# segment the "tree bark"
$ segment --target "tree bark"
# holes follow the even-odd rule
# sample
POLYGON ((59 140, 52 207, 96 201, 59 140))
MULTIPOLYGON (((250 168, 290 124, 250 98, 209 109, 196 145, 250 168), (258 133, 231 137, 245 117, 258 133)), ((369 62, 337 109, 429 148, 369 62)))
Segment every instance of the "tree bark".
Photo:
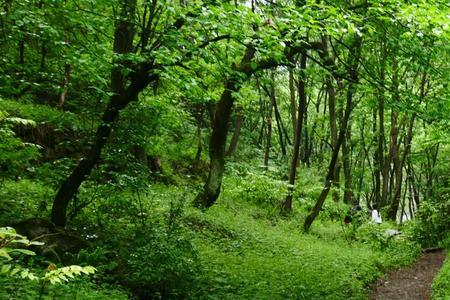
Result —
MULTIPOLYGON (((323 189, 317 200, 315 205, 311 211, 305 219, 303 226, 303 230, 308 233, 310 227, 318 215, 323 205, 331 187, 335 170, 336 165, 341 146, 345 138, 346 129, 350 115, 352 109, 353 87, 349 87, 349 91, 347 93, 347 97, 346 106, 336 146, 333 150, 332 157, 329 164, 327 173, 323 189)), ((356 69, 354 72, 356 73, 356 69)))
POLYGON ((208 177, 203 188, 194 200, 193 204, 197 207, 202 208, 207 208, 213 205, 216 201, 219 195, 224 171, 225 159, 225 147, 229 126, 229 122, 234 101, 233 93, 239 90, 240 86, 238 73, 242 73, 247 77, 251 75, 253 71, 248 65, 255 55, 255 48, 248 47, 239 65, 235 67, 234 74, 226 81, 222 95, 216 107, 216 112, 214 117, 213 130, 211 135, 209 147, 210 161, 210 167, 208 177))
POLYGON ((361 42, 360 38, 356 37, 349 51, 354 51, 353 56, 350 60, 348 69, 349 79, 346 97, 346 104, 336 145, 333 149, 332 156, 329 165, 323 189, 317 200, 315 205, 305 219, 303 226, 303 230, 308 233, 310 227, 318 215, 325 201, 331 187, 340 150, 340 148, 345 138, 347 132, 347 128, 353 106, 353 96, 355 92, 355 86, 358 81, 358 75, 357 71, 358 63, 358 59, 360 54, 361 42))
POLYGON ((296 90, 294 77, 293 68, 288 68, 289 76, 289 81, 290 101, 290 111, 292 123, 293 133, 295 137, 296 134, 295 132, 297 125, 296 126, 297 119, 296 115, 297 113, 296 90))
POLYGON ((266 118, 266 123, 267 129, 265 146, 264 151, 264 160, 263 165, 266 170, 268 169, 268 164, 270 152, 272 137, 272 123, 273 109, 275 100, 274 83, 273 84, 274 77, 272 72, 271 77, 271 87, 270 91, 265 88, 266 91, 269 97, 269 103, 268 112, 266 118))
MULTIPOLYGON (((331 145, 334 150, 336 148, 338 135, 337 130, 337 124, 336 101, 336 92, 333 83, 333 76, 329 73, 326 77, 326 87, 328 95, 329 124, 330 128, 330 133, 331 145)), ((328 52, 328 48, 327 37, 323 35, 322 40, 322 45, 323 49, 319 53, 324 61, 324 63, 329 69, 333 69, 335 67, 334 62, 331 56, 328 52)), ((333 185, 337 190, 339 187, 339 176, 340 170, 339 163, 339 159, 337 158, 335 169, 333 172, 333 185)), ((336 189, 333 193, 333 200, 338 203, 339 200, 339 193, 336 189)))
POLYGON ((304 71, 306 68, 307 54, 304 50, 301 55, 300 62, 301 78, 299 78, 299 82, 298 89, 299 99, 297 121, 295 131, 295 136, 293 153, 291 162, 290 166, 289 177, 289 181, 288 192, 284 202, 282 205, 282 214, 289 214, 292 209, 292 205, 293 193, 296 176, 297 167, 299 159, 300 146, 303 127, 303 120, 304 114, 306 107, 306 80, 304 71))
POLYGON ((281 115, 278 108, 277 100, 275 96, 275 90, 273 90, 273 100, 275 117, 277 125, 279 141, 280 143, 281 150, 283 157, 285 157, 287 153, 286 148, 286 143, 290 143, 289 136, 288 136, 285 128, 282 121, 281 115))
POLYGON ((242 114, 243 113, 238 112, 236 118, 235 129, 232 137, 226 154, 227 156, 231 156, 235 154, 237 147, 238 142, 241 130, 242 123, 244 118, 242 114))
MULTIPOLYGON (((67 208, 70 201, 76 193, 84 179, 88 176, 100 157, 101 152, 107 140, 111 133, 113 125, 122 109, 126 107, 128 103, 137 99, 138 95, 148 84, 153 77, 147 75, 150 67, 137 70, 131 77, 131 83, 125 90, 125 79, 121 72, 121 66, 114 67, 111 73, 111 90, 116 93, 112 97, 102 117, 102 121, 97 129, 94 141, 90 148, 83 159, 78 164, 69 176, 62 183, 54 199, 52 208, 51 217, 52 222, 60 226, 65 226, 67 219, 67 208)), ((117 24, 115 32, 114 51, 119 54, 123 54, 127 53, 131 50, 134 33, 133 26, 133 20, 136 4, 136 0, 124 0, 122 4, 121 19, 117 24)))
POLYGON ((353 202, 352 180, 351 173, 351 162, 350 147, 349 145, 351 137, 351 126, 349 123, 347 130, 344 140, 342 144, 342 156, 343 162, 344 184, 344 195, 343 199, 344 203, 348 204, 352 204, 353 202))
MULTIPOLYGON (((391 196, 390 208, 388 214, 388 218, 395 221, 397 212, 399 206, 401 189, 402 181, 402 168, 400 159, 399 154, 400 149, 399 136, 398 112, 397 112, 395 107, 393 107, 391 113, 391 125, 390 134, 389 155, 390 159, 393 163, 393 172, 391 176, 390 186, 391 196)), ((393 93, 393 99, 392 99, 394 103, 399 103, 400 99, 399 90, 399 81, 398 74, 399 70, 398 66, 398 62, 396 58, 394 58, 393 67, 392 85, 393 93)))
MULTIPOLYGON (((375 201, 378 207, 383 207, 387 201, 387 193, 389 177, 388 166, 389 166, 389 162, 385 160, 385 139, 384 116, 384 110, 385 112, 384 104, 385 103, 383 86, 379 88, 377 97, 378 103, 378 123, 379 121, 377 149, 375 156, 375 177, 376 182, 375 191, 375 201)), ((380 80, 382 85, 384 86, 385 78, 385 68, 387 53, 386 45, 382 41, 381 48, 382 56, 380 60, 380 80)))

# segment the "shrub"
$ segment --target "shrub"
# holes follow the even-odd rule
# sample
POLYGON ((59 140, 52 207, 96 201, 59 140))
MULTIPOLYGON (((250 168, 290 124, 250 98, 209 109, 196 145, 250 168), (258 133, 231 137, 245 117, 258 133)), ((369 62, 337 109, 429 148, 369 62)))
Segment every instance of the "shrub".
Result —
POLYGON ((450 214, 450 200, 445 201, 444 200, 435 202, 427 201, 422 202, 417 214, 416 222, 412 223, 410 230, 412 235, 415 240, 425 247, 435 246, 444 243, 444 241, 449 239, 450 225, 450 218, 448 217, 450 214))
POLYGON ((49 286, 57 284, 64 284, 83 274, 93 274, 97 270, 91 266, 81 266, 75 265, 63 267, 58 267, 52 263, 43 271, 36 268, 32 269, 23 266, 24 262, 23 256, 34 256, 36 253, 24 248, 34 245, 41 245, 44 243, 33 241, 29 241, 26 237, 16 233, 14 229, 10 227, 0 227, 0 280, 3 288, 0 292, 1 298, 15 299, 32 298, 37 298, 41 299, 47 292, 49 286), (25 285, 26 289, 22 289, 25 285), (32 283, 33 281, 37 284, 32 283))

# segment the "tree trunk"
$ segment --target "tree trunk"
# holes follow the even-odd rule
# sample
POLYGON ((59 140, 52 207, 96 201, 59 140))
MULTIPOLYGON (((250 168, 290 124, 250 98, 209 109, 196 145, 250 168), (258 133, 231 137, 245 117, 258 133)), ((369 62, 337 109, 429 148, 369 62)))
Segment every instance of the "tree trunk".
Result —
POLYGON ((347 132, 347 128, 353 106, 353 96, 355 92, 355 85, 358 81, 358 76, 357 72, 358 60, 360 53, 361 39, 357 37, 350 48, 350 51, 354 51, 354 57, 350 59, 348 72, 350 80, 348 83, 346 98, 346 104, 336 145, 333 149, 332 156, 329 165, 323 189, 317 200, 315 205, 305 219, 303 226, 303 230, 308 233, 310 227, 318 215, 325 201, 331 187, 340 150, 340 148, 345 138, 347 132))
MULTIPOLYGON (((65 103, 69 85, 72 68, 71 64, 66 62, 64 68, 64 76, 63 81, 61 86, 62 90, 59 97, 58 107, 61 108, 63 107, 65 103)), ((71 40, 70 35, 70 31, 69 33, 66 29, 65 34, 65 42, 66 46, 70 46, 71 40)), ((65 0, 65 6, 67 2, 67 0, 65 0)), ((44 54, 42 59, 43 61, 44 59, 44 54)), ((44 50, 44 45, 43 48, 44 50)))
MULTIPOLYGON (((274 115, 270 113, 272 109, 275 114, 275 118, 277 126, 278 137, 283 157, 284 156, 286 156, 286 145, 285 141, 287 140, 290 144, 290 141, 287 133, 282 122, 281 115, 278 108, 276 97, 273 73, 272 74, 272 79, 270 89, 269 89, 265 86, 262 87, 270 99, 269 106, 269 112, 270 116, 274 115)), ((271 133, 272 131, 272 127, 270 131, 271 133)))
MULTIPOLYGON (((224 171, 225 159, 225 147, 229 126, 229 122, 234 101, 233 93, 239 90, 240 86, 239 81, 239 74, 234 74, 225 82, 224 90, 216 107, 216 112, 214 117, 213 130, 210 139, 209 149, 210 159, 210 168, 207 180, 203 188, 194 200, 193 204, 198 207, 203 208, 207 208, 213 205, 219 196, 224 171)), ((250 76, 253 70, 244 69, 243 66, 248 64, 253 58, 255 54, 255 49, 249 46, 241 61, 240 65, 236 67, 235 72, 243 73, 246 77, 250 76)))
POLYGON ((294 136, 296 135, 295 131, 297 127, 296 122, 297 122, 297 118, 296 116, 297 112, 296 93, 295 82, 294 77, 293 68, 288 68, 289 74, 289 81, 290 101, 290 112, 292 121, 293 131, 294 136))
POLYGON ((70 80, 71 72, 72 72, 72 68, 71 64, 67 64, 69 63, 65 64, 64 78, 62 86, 62 91, 60 95, 59 100, 58 107, 62 108, 64 106, 66 98, 68 92, 68 88, 70 80))
POLYGON ((273 91, 274 98, 273 100, 275 116, 277 124, 278 134, 281 149, 283 157, 285 157, 287 153, 286 147, 286 143, 290 143, 289 137, 283 124, 280 112, 278 108, 277 100, 276 99, 275 95, 275 91, 273 91))
MULTIPOLYGON (((329 120, 331 145, 333 149, 336 148, 337 142, 337 124, 336 101, 336 92, 333 83, 333 77, 330 73, 326 77, 326 87, 328 95, 329 120)), ((322 40, 322 45, 323 49, 320 53, 325 65, 330 69, 335 68, 334 61, 328 52, 328 48, 327 37, 323 35, 322 40)), ((333 174, 333 185, 335 188, 339 188, 339 176, 340 170, 339 165, 339 161, 337 160, 333 174)), ((339 199, 339 193, 336 189, 333 193, 333 199, 336 203, 339 199)))
POLYGON ((272 72, 271 77, 271 89, 269 92, 266 88, 267 93, 269 97, 269 103, 268 112, 266 118, 266 122, 267 130, 265 146, 264 155, 264 160, 263 164, 265 169, 266 169, 267 171, 270 152, 272 137, 272 122, 273 110, 275 99, 273 83, 274 77, 272 72))
POLYGON ((282 214, 289 214, 292 209, 292 205, 293 193, 296 176, 297 167, 299 159, 299 155, 303 123, 303 119, 306 106, 306 92, 305 87, 306 83, 306 75, 304 72, 306 68, 307 53, 304 50, 301 55, 300 62, 301 77, 299 79, 298 91, 299 95, 298 113, 296 127, 295 131, 295 136, 293 154, 290 166, 289 178, 289 182, 288 193, 282 206, 282 214))
MULTIPOLYGON (((384 104, 385 103, 383 86, 378 91, 378 115, 379 119, 378 140, 377 149, 375 157, 375 174, 377 183, 375 196, 377 207, 383 207, 387 202, 387 192, 388 188, 389 174, 388 170, 390 162, 387 160, 385 160, 385 139, 384 116, 385 111, 384 104), (381 179, 381 174, 382 176, 382 182, 381 179)), ((382 85, 384 86, 385 78, 385 64, 387 56, 387 52, 386 45, 382 42, 381 48, 382 56, 380 60, 380 80, 382 85)))
POLYGON ((308 111, 309 103, 311 98, 310 97, 305 106, 303 120, 303 131, 301 145, 301 149, 300 153, 301 157, 301 162, 309 167, 309 159, 308 155, 309 151, 309 141, 308 120, 308 111))
POLYGON ((349 123, 347 130, 344 140, 342 144, 343 172, 344 170, 344 188, 345 186, 343 201, 347 204, 352 204, 353 202, 352 180, 351 175, 351 167, 350 163, 351 159, 350 151, 350 147, 349 145, 351 137, 351 126, 349 123))
MULTIPOLYGON (((388 214, 388 218, 395 221, 400 200, 402 180, 402 168, 399 155, 400 148, 399 137, 398 113, 395 107, 393 107, 391 113, 391 125, 390 134, 389 155, 390 159, 393 163, 393 172, 391 176, 390 191, 391 199, 390 208, 388 214)), ((393 91, 393 103, 399 103, 400 99, 399 90, 399 83, 398 72, 399 74, 398 62, 396 58, 394 58, 393 65, 392 87, 393 91)))
MULTIPOLYGON (((305 219, 303 226, 303 230, 308 233, 310 227, 318 215, 322 207, 329 192, 332 183, 336 165, 341 146, 345 138, 347 127, 348 122, 352 108, 353 88, 353 84, 351 84, 347 93, 347 97, 346 106, 336 146, 333 150, 332 157, 330 161, 323 189, 317 200, 315 205, 311 211, 305 219)), ((356 73, 356 70, 353 71, 356 73)))
MULTIPOLYGON (((113 125, 118 117, 120 111, 128 105, 128 103, 137 99, 138 95, 150 82, 152 77, 148 76, 148 69, 143 69, 139 70, 132 74, 130 85, 125 89, 124 77, 121 72, 121 67, 114 67, 111 73, 111 90, 116 93, 111 98, 109 103, 102 117, 102 121, 97 129, 96 135, 93 143, 84 158, 78 164, 72 172, 64 181, 60 187, 54 199, 52 208, 51 219, 54 224, 61 226, 65 226, 66 222, 67 208, 70 201, 76 193, 84 179, 88 176, 100 157, 101 152, 105 144, 111 133, 113 125)), ((124 54, 129 52, 132 47, 133 35, 133 23, 132 18, 135 12, 136 0, 124 0, 121 13, 122 19, 117 24, 115 32, 114 51, 119 54, 124 54)))
POLYGON ((238 111, 236 118, 235 129, 232 137, 226 154, 227 156, 231 156, 235 154, 237 147, 238 142, 241 130, 242 123, 244 118, 243 119, 243 115, 239 112, 238 111))

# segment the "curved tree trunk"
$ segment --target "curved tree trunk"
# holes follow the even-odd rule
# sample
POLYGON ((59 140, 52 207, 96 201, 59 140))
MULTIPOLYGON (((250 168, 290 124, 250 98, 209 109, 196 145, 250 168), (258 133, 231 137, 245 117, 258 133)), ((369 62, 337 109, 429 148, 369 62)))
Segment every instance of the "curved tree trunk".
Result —
MULTIPOLYGON (((225 84, 223 92, 219 101, 216 106, 212 132, 209 145, 210 163, 210 167, 208 177, 202 191, 198 194, 193 203, 196 207, 203 208, 207 208, 213 205, 216 201, 219 195, 225 167, 225 149, 231 114, 234 101, 233 93, 239 90, 240 86, 238 77, 239 73, 230 77, 225 84)), ((255 54, 255 48, 248 47, 240 64, 235 71, 243 73, 247 77, 252 74, 253 70, 242 67, 247 65, 253 58, 255 54)))
MULTIPOLYGON (((91 171, 99 159, 102 150, 107 140, 111 133, 113 124, 114 124, 120 112, 127 104, 136 99, 140 91, 148 84, 149 80, 146 70, 142 70, 133 76, 131 83, 125 91, 124 86, 124 78, 119 67, 115 67, 111 72, 111 90, 116 93, 111 98, 109 103, 102 117, 102 121, 97 130, 94 141, 84 159, 82 159, 69 176, 64 181, 60 187, 54 199, 52 208, 51 217, 52 222, 60 226, 65 226, 67 217, 66 218, 68 204, 78 190, 81 184, 91 171)), ((117 24, 115 32, 114 49, 115 53, 123 54, 127 53, 131 50, 134 35, 133 30, 133 22, 131 18, 135 15, 136 0, 124 0, 122 4, 121 19, 117 24)))

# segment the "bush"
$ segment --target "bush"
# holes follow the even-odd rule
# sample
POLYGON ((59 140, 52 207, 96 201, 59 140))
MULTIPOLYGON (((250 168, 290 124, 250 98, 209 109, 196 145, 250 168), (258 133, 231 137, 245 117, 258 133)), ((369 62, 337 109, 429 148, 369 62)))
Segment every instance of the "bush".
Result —
POLYGON ((279 207, 287 191, 287 183, 284 181, 275 180, 264 174, 250 174, 245 177, 245 179, 229 187, 228 191, 234 199, 241 199, 248 202, 263 206, 274 207, 279 207))
POLYGON ((445 201, 443 200, 436 202, 426 201, 422 202, 417 214, 416 222, 411 223, 411 228, 409 229, 414 239, 424 247, 430 247, 443 244, 447 240, 450 238, 450 218, 448 217, 450 214, 450 200, 445 201))
POLYGON ((6 181, 0 188, 0 198, 2 199, 0 202, 0 225, 4 225, 9 224, 18 220, 34 217, 45 217, 50 207, 51 201, 55 192, 46 186, 37 181, 23 179, 18 181, 6 181))

